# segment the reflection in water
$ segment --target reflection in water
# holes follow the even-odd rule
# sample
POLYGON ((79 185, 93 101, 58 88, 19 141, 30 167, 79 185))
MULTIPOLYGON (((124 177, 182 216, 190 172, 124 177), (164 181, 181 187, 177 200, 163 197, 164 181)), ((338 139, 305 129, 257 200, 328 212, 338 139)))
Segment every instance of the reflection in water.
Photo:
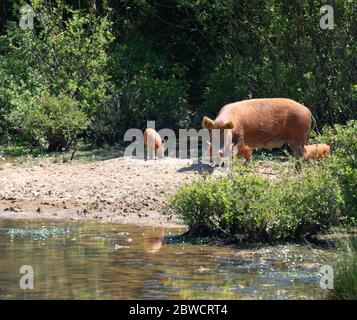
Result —
POLYGON ((103 224, 92 222, 80 222, 22 221, 0 220, 0 299, 53 299, 57 298, 74 299, 259 299, 275 298, 273 299, 320 298, 326 293, 319 288, 317 272, 321 264, 331 264, 337 259, 334 251, 312 249, 302 246, 288 246, 268 247, 258 250, 243 250, 207 245, 194 245, 172 242, 170 237, 183 231, 178 229, 146 228, 115 224, 103 224), (32 265, 35 273, 35 289, 24 291, 19 288, 20 270, 21 265, 32 265))
POLYGON ((152 254, 158 252, 161 248, 163 244, 164 240, 165 233, 164 232, 164 228, 160 227, 162 228, 152 228, 148 230, 144 234, 144 240, 143 238, 144 247, 145 251, 152 254))

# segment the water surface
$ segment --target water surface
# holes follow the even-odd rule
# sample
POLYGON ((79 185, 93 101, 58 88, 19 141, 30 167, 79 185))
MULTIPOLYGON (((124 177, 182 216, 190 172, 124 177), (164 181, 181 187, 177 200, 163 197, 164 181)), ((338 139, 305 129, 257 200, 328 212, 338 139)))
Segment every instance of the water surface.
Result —
POLYGON ((241 250, 223 246, 197 245, 173 242, 174 235, 182 233, 181 229, 168 229, 93 222, 25 221, 1 219, 0 224, 0 299, 310 299, 323 298, 327 292, 319 288, 319 277, 318 272, 320 265, 334 262, 337 254, 331 250, 314 249, 307 246, 289 245, 246 250, 241 250), (23 275, 18 272, 23 264, 34 267, 34 290, 21 290, 18 281, 23 275))

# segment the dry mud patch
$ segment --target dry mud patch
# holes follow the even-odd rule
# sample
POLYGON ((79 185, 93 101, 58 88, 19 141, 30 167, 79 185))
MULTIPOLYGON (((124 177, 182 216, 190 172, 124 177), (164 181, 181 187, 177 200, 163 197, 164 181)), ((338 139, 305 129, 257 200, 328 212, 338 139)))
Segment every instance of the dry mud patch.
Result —
POLYGON ((203 169, 204 165, 193 165, 191 160, 173 159, 150 160, 146 161, 121 157, 114 159, 83 164, 78 162, 64 163, 53 163, 49 161, 41 161, 36 164, 27 163, 20 165, 7 164, 1 166, 0 175, 0 217, 23 218, 46 218, 97 219, 124 223, 176 225, 180 223, 176 217, 163 215, 159 212, 163 207, 168 196, 177 190, 180 185, 194 180, 203 169))

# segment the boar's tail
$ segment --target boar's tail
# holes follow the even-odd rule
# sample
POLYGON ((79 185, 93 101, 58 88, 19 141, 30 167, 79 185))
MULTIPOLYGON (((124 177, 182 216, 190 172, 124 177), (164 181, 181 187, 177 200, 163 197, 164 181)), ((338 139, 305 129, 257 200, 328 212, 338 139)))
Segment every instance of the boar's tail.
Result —
POLYGON ((313 125, 311 126, 310 133, 316 129, 317 133, 320 135, 321 135, 320 131, 318 129, 317 122, 314 116, 311 114, 311 118, 312 122, 313 125))

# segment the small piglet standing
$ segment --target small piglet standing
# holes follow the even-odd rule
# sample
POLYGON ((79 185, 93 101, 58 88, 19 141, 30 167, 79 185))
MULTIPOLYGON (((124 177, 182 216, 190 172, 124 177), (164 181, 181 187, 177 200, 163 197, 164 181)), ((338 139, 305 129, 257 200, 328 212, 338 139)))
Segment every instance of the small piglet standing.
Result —
POLYGON ((146 146, 147 150, 147 159, 152 159, 163 158, 164 154, 164 142, 161 138, 159 134, 153 129, 151 128, 147 128, 144 133, 144 145, 146 146))

